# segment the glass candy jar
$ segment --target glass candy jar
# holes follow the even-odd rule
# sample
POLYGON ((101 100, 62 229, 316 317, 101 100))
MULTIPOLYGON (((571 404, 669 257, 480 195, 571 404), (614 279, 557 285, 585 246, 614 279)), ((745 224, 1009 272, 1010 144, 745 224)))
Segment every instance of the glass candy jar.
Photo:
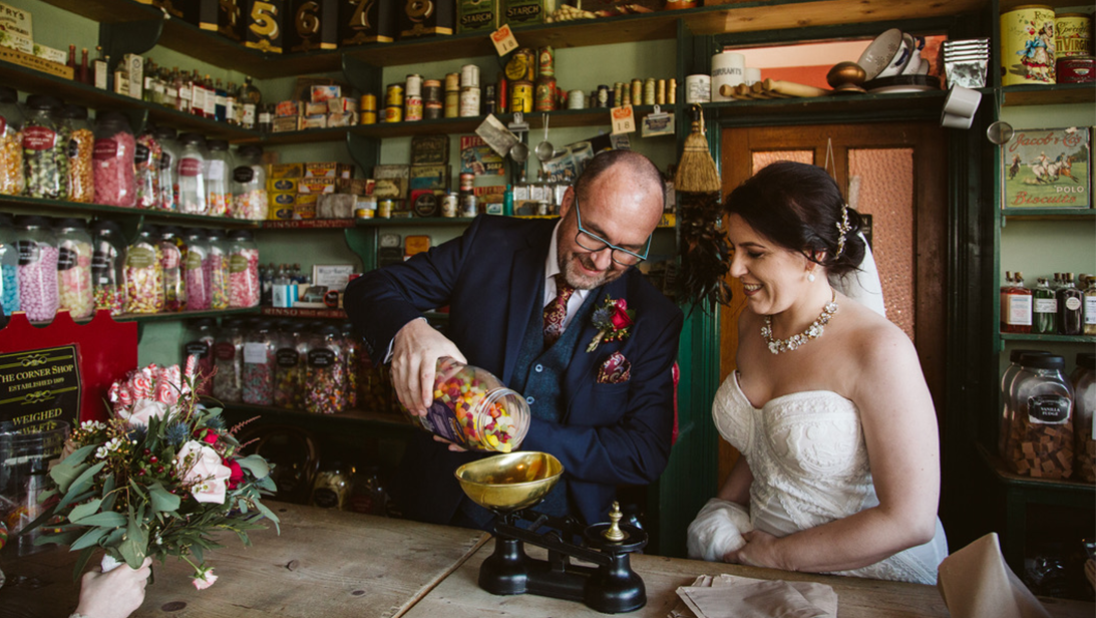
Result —
POLYGON ((193 358, 194 368, 198 376, 196 382, 198 395, 212 395, 212 378, 214 367, 214 360, 213 351, 215 340, 213 319, 204 318, 195 321, 188 326, 186 341, 183 346, 184 366, 193 358))
POLYGON ((161 312, 164 308, 164 292, 162 263, 163 259, 158 229, 154 225, 143 226, 136 238, 128 247, 126 253, 124 274, 126 290, 126 313, 149 314, 161 312))
POLYGON ((308 336, 297 321, 288 321, 280 324, 278 331, 274 383, 273 405, 284 409, 295 409, 301 405, 302 380, 308 351, 308 336))
POLYGON ((210 247, 206 237, 206 233, 200 228, 188 228, 183 235, 187 246, 187 252, 184 264, 184 275, 187 304, 187 309, 191 311, 205 311, 211 309, 210 294, 210 283, 206 273, 205 265, 209 258, 210 247))
POLYGON ((0 212, 0 305, 5 316, 9 316, 15 311, 20 311, 18 281, 18 275, 19 253, 13 219, 10 215, 0 212))
POLYGON ((260 321, 245 338, 243 346, 243 361, 241 379, 242 400, 246 404, 268 406, 273 405, 274 379, 277 346, 270 322, 260 321))
POLYGON ((525 399, 517 392, 504 386, 496 377, 486 370, 462 363, 449 357, 438 359, 434 384, 434 399, 425 416, 410 415, 412 421, 421 428, 470 450, 504 452, 511 452, 519 447, 529 428, 530 412, 525 399))
POLYGON ((92 255, 91 272, 95 310, 109 310, 112 315, 120 315, 125 309, 125 284, 124 273, 126 253, 126 245, 120 227, 115 221, 99 220, 92 225, 92 255))
POLYGON ((118 112, 99 113, 96 119, 93 159, 95 194, 95 201, 101 204, 125 207, 133 207, 136 203, 136 189, 134 172, 136 148, 136 141, 126 116, 118 112))
POLYGON ((259 251, 250 232, 246 230, 234 230, 230 236, 231 241, 228 264, 229 308, 248 308, 258 306, 260 298, 260 285, 258 269, 259 263, 259 251))
POLYGON ((66 218, 57 223, 55 230, 58 246, 58 262, 59 310, 67 310, 72 318, 78 319, 90 317, 94 310, 94 299, 91 268, 93 256, 92 243, 84 219, 66 218))
POLYGON ((160 148, 159 175, 159 202, 158 207, 163 210, 172 211, 179 210, 178 202, 179 196, 179 186, 177 172, 179 158, 182 147, 176 139, 176 132, 172 129, 164 127, 157 127, 153 134, 160 148))
POLYGON ((241 381, 243 342, 243 331, 236 320, 226 320, 218 331, 213 347, 214 367, 213 382, 212 386, 213 396, 226 403, 235 403, 241 401, 241 381))
POLYGON ((321 414, 335 414, 346 410, 346 387, 345 354, 339 329, 332 325, 320 326, 311 336, 307 355, 303 391, 304 408, 308 413, 321 414))
POLYGON ((93 160, 95 137, 90 125, 86 108, 78 105, 66 105, 61 112, 61 123, 66 126, 63 132, 68 136, 68 189, 69 199, 74 202, 87 203, 94 201, 95 193, 93 160))
POLYGON ((1071 378, 1074 391, 1075 412, 1074 419, 1075 455, 1074 480, 1096 483, 1096 431, 1093 420, 1096 409, 1096 354, 1089 352, 1078 354, 1076 358, 1077 368, 1071 378))
POLYGON ((187 264, 188 252, 188 247, 179 228, 172 226, 165 226, 159 229, 159 235, 164 287, 164 310, 168 312, 178 312, 187 310, 187 294, 184 270, 187 264))
POLYGON ((252 220, 263 220, 267 218, 268 212, 268 197, 266 191, 266 173, 262 161, 263 149, 258 145, 245 145, 237 149, 237 164, 232 173, 232 183, 233 205, 231 214, 234 218, 252 220))
POLYGON ((180 148, 177 165, 175 169, 176 182, 179 188, 176 195, 178 211, 190 214, 208 214, 207 193, 205 179, 206 156, 203 151, 204 143, 202 136, 196 133, 184 133, 179 136, 180 148))
POLYGON ((68 171, 67 143, 60 140, 58 134, 58 124, 52 116, 59 106, 59 100, 45 95, 30 95, 25 102, 30 112, 24 124, 22 145, 26 196, 62 200, 67 199, 68 171))
POLYGON ((150 126, 137 138, 134 162, 136 197, 136 206, 140 208, 158 208, 161 202, 160 179, 160 172, 162 156, 162 148, 155 136, 155 132, 150 126))
POLYGON ((18 106, 17 92, 9 87, 0 85, 0 194, 11 195, 21 195, 25 188, 23 160, 23 115, 18 106))
POLYGON ((1010 405, 1012 417, 1007 463, 1012 472, 1025 476, 1047 479, 1067 479, 1072 472, 1074 440, 1073 433, 1073 388, 1062 374, 1065 359, 1056 355, 1023 355, 1021 361, 1023 368, 1015 379, 1010 405))
POLYGON ((209 284, 210 310, 223 310, 229 307, 228 261, 231 247, 231 242, 226 238, 222 230, 214 229, 206 229, 206 236, 209 246, 208 258, 202 264, 209 284))
POLYGON ((55 316, 59 303, 57 273, 58 251, 55 236, 46 217, 29 215, 17 217, 15 222, 17 227, 17 243, 19 258, 17 269, 17 277, 19 289, 19 305, 30 321, 50 321, 55 316))
POLYGON ((229 159, 228 142, 224 140, 207 140, 207 148, 205 178, 207 201, 207 214, 211 216, 227 216, 230 198, 229 183, 229 175, 231 171, 231 164, 229 159))

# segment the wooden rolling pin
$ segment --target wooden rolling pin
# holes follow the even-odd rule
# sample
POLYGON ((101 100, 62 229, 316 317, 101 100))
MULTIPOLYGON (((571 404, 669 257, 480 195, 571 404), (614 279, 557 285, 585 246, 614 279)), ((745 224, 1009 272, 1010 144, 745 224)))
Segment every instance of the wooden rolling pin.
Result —
POLYGON ((754 83, 751 87, 752 92, 759 98, 767 99, 792 98, 792 95, 779 92, 769 89, 764 89, 764 82, 759 81, 754 83))
POLYGON ((752 100, 758 98, 763 98, 754 95, 748 86, 744 84, 739 84, 735 86, 725 84, 720 87, 720 94, 726 97, 730 97, 741 100, 752 100))
POLYGON ((795 97, 819 97, 828 95, 830 91, 812 86, 779 80, 765 79, 763 82, 763 90, 795 97))

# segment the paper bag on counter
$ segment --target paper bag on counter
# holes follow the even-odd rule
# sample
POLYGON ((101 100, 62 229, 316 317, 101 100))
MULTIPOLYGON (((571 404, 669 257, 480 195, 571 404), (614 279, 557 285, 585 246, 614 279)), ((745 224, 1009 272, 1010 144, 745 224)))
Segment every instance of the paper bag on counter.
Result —
POLYGON ((1001 553, 997 533, 990 533, 944 559, 938 570, 938 585, 952 618, 1050 618, 1050 614, 1007 565, 1001 553))

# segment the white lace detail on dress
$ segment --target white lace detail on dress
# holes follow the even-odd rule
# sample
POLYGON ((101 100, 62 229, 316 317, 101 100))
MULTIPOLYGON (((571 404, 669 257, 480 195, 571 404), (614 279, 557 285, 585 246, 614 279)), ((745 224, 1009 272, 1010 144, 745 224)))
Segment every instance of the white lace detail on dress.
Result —
MULTIPOLYGON (((731 374, 719 389, 713 407, 713 419, 720 434, 746 457, 754 478, 751 488, 750 514, 753 526, 776 536, 783 536, 843 518, 878 504, 872 478, 858 410, 853 402, 831 391, 807 391, 773 398, 761 409, 755 409, 739 388, 736 374, 731 374)), ((911 548, 873 565, 840 573, 845 575, 935 584, 937 566, 946 555, 946 541, 938 521, 936 538, 928 544, 911 548)))

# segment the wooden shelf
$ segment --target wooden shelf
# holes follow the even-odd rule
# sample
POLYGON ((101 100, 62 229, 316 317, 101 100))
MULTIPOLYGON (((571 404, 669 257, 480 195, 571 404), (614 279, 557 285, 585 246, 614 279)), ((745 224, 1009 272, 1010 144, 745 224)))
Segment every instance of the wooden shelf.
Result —
POLYGON ((146 111, 150 119, 165 126, 199 132, 208 137, 240 140, 259 137, 259 133, 223 123, 194 116, 138 99, 117 94, 75 81, 55 76, 8 62, 0 61, 0 76, 5 85, 34 94, 48 94, 58 97, 65 102, 85 106, 92 110, 113 110, 118 111, 137 110, 146 111))
POLYGON ((1007 86, 1001 88, 1003 106, 1009 106, 1053 105, 1060 104, 1096 104, 1096 87, 1092 84, 1060 84, 1058 85, 1039 85, 1007 86))
POLYGON ((759 1, 736 2, 698 9, 667 12, 678 13, 692 34, 700 35, 777 30, 789 30, 808 27, 835 26, 859 23, 886 22, 909 20, 912 12, 920 19, 951 16, 982 11, 989 5, 985 0, 951 0, 947 2, 919 3, 913 4, 891 0, 763 0, 759 1))
POLYGON ((359 410, 351 410, 336 414, 312 414, 304 411, 239 403, 227 403, 223 405, 226 412, 241 415, 258 415, 265 420, 276 420, 280 422, 298 422, 310 420, 321 423, 347 423, 389 430, 408 431, 417 431, 416 427, 402 414, 359 410))
POLYGON ((1032 341, 1045 342, 1068 343, 1085 343, 1096 344, 1096 336, 1090 335, 1068 335, 1046 334, 1028 334, 1006 333, 1000 333, 999 335, 1002 341, 1032 341))
POLYGON ((1042 479, 1014 474, 1008 470, 1003 459, 990 453, 984 446, 978 445, 978 453, 999 482, 1011 489, 1062 492, 1069 495, 1087 497, 1087 504, 1091 509, 1093 505, 1092 499, 1096 497, 1096 485, 1079 481, 1042 479))
POLYGON ((342 229, 355 227, 355 219, 308 219, 306 220, 267 220, 259 222, 262 229, 342 229))
MULTIPOLYGON (((212 318, 257 314, 258 308, 252 308, 217 310, 197 311, 170 312, 151 314, 121 314, 111 318, 117 322, 165 322, 189 319, 212 318)), ((85 318, 73 318, 75 322, 81 324, 92 322, 93 316, 85 318)), ((40 326, 48 324, 50 322, 33 322, 33 324, 40 326)))
POLYGON ((31 211, 35 214, 54 216, 66 216, 86 217, 90 215, 104 215, 138 217, 157 222, 167 222, 183 225, 198 225, 240 228, 256 228, 263 222, 222 217, 181 213, 159 210, 118 207, 96 204, 88 204, 65 201, 19 196, 0 195, 0 208, 9 207, 31 211))
POLYGON ((1001 211, 1002 217, 1007 219, 1030 220, 1073 220, 1096 219, 1096 210, 1090 208, 1084 209, 1080 208, 1072 209, 1038 208, 1006 208, 1001 211))
POLYGON ((829 113, 860 114, 874 112, 902 110, 921 111, 929 110, 936 116, 947 94, 945 90, 905 93, 874 93, 831 95, 822 97, 803 97, 779 99, 717 102, 703 104, 704 109, 716 110, 722 119, 733 119, 772 115, 789 115, 829 113))
POLYGON ((462 217, 447 218, 437 217, 430 217, 426 218, 418 217, 407 217, 405 218, 368 218, 355 220, 358 227, 419 227, 434 226, 453 227, 471 224, 474 218, 462 217))
POLYGON ((295 308, 286 308, 264 307, 261 310, 261 315, 271 317, 301 318, 320 319, 347 319, 347 313, 342 309, 295 308))

